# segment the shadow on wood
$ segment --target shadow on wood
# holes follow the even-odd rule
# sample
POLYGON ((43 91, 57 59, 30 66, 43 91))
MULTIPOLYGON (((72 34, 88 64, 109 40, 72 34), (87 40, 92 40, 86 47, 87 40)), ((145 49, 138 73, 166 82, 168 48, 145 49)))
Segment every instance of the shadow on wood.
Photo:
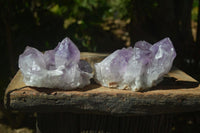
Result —
POLYGON ((164 77, 163 81, 159 83, 159 84, 154 87, 151 88, 150 91, 155 90, 163 90, 178 89, 184 89, 182 88, 186 89, 190 89, 195 88, 199 86, 199 83, 196 81, 185 81, 177 80, 176 78, 172 77, 164 77))
POLYGON ((66 90, 54 88, 48 89, 50 88, 43 88, 39 87, 41 88, 37 87, 30 87, 33 89, 39 92, 45 93, 48 94, 48 95, 53 93, 54 95, 58 94, 55 92, 59 91, 60 92, 64 91, 62 92, 68 92, 69 91, 69 92, 73 90, 73 91, 76 91, 83 92, 91 90, 96 89, 100 87, 100 85, 94 84, 90 85, 89 85, 83 88, 72 89, 72 90, 66 90))

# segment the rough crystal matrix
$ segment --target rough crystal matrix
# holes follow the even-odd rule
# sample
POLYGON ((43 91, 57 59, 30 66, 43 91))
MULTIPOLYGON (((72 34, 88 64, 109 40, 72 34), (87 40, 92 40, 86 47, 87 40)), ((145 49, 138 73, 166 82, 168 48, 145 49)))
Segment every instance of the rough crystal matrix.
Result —
POLYGON ((95 64, 95 80, 100 84, 107 87, 116 87, 120 89, 130 89, 133 91, 141 91, 151 87, 155 85, 160 81, 162 80, 163 75, 168 73, 170 70, 172 66, 174 58, 176 57, 176 53, 172 43, 169 38, 166 38, 158 42, 153 45, 145 41, 140 41, 136 43, 134 48, 130 47, 126 49, 126 48, 120 49, 122 50, 117 50, 110 55, 101 62, 95 64))
POLYGON ((65 38, 65 39, 61 41, 55 49, 47 51, 44 54, 37 50, 37 49, 27 46, 24 52, 24 53, 19 56, 19 67, 24 77, 24 82, 29 86, 43 87, 52 88, 58 88, 67 90, 75 88, 81 88, 85 86, 86 85, 90 84, 90 78, 92 78, 91 69, 90 65, 85 61, 80 61, 80 52, 76 46, 69 38, 65 38))

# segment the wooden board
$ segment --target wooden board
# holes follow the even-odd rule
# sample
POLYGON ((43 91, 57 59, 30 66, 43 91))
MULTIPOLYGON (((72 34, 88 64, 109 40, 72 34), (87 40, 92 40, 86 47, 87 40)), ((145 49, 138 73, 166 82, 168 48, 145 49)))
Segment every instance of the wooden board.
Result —
POLYGON ((84 112, 109 114, 126 115, 133 115, 156 114, 161 114, 179 112, 200 111, 200 87, 198 82, 189 76, 185 73, 177 69, 173 69, 164 79, 160 84, 153 88, 149 91, 145 92, 134 92, 129 90, 125 90, 113 89, 94 84, 89 85, 82 89, 78 89, 70 91, 66 91, 58 89, 41 88, 31 87, 26 86, 23 81, 23 76, 19 70, 9 85, 5 93, 4 104, 8 109, 28 111, 41 112, 55 112, 59 111, 64 112, 71 112, 84 113, 84 112))

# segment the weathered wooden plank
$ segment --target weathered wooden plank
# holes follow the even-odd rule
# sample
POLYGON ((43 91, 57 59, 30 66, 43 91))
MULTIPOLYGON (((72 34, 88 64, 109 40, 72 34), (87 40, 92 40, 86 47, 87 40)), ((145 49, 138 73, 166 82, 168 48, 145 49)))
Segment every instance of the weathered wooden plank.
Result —
MULTIPOLYGON (((54 112, 59 111, 66 112, 76 112, 81 113, 85 112, 102 113, 125 115, 159 114, 178 112, 200 111, 200 87, 198 82, 183 72, 177 69, 174 69, 166 76, 163 82, 155 87, 153 87, 151 91, 143 92, 133 92, 129 90, 122 90, 107 88, 96 84, 92 84, 82 89, 78 89, 70 91, 65 91, 58 89, 38 88, 25 86, 21 72, 19 71, 11 82, 6 91, 5 96, 5 104, 7 108, 17 110, 31 111, 42 112, 54 112)), ((95 58, 94 59, 91 61, 95 61, 95 58)), ((93 54, 92 57, 95 57, 93 54)), ((105 56, 101 57, 104 58, 105 56)))

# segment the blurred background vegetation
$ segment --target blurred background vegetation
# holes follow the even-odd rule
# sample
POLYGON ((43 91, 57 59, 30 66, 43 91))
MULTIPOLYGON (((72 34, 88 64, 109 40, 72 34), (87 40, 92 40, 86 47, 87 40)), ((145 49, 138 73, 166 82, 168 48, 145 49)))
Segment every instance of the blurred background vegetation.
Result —
MULTIPOLYGON (((151 43, 154 43, 168 36, 173 42, 177 52, 177 57, 175 61, 175 65, 189 74, 199 81, 200 81, 200 33, 199 4, 199 0, 113 0, 47 0, 0 0, 0 54, 1 60, 0 64, 1 68, 0 81, 0 122, 5 124, 5 131, 10 132, 14 132, 18 130, 23 130, 19 127, 27 127, 34 130, 34 114, 15 112, 11 112, 3 108, 3 98, 4 92, 8 84, 18 69, 18 57, 24 50, 27 45, 34 47, 42 51, 54 48, 57 44, 60 41, 67 36, 71 38, 81 51, 100 52, 112 52, 117 49, 124 47, 134 46, 135 41, 145 40, 151 43)), ((200 132, 200 120, 197 120, 198 113, 194 115, 185 114, 177 116, 176 122, 171 132, 200 132), (184 128, 179 128, 181 124, 184 128)), ((27 129, 27 132, 32 132, 32 130, 27 129)), ((0 132, 3 127, 0 124, 0 132)))

